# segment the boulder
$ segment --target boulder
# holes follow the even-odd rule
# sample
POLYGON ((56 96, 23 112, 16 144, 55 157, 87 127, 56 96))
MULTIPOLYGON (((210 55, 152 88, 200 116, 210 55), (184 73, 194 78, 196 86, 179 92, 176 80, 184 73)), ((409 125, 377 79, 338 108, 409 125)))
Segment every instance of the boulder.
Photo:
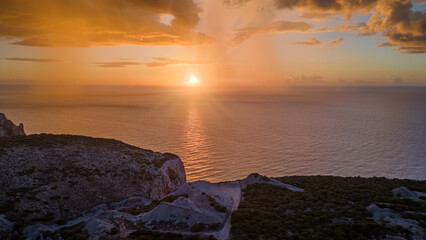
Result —
POLYGON ((404 187, 400 187, 392 190, 393 195, 396 197, 403 198, 407 198, 415 200, 417 200, 418 197, 417 196, 415 193, 404 187))

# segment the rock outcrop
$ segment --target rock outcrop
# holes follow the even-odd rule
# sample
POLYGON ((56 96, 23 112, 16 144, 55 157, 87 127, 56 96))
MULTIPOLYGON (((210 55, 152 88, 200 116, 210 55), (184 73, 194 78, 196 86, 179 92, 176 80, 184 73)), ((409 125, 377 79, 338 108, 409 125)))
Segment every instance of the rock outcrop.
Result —
POLYGON ((413 239, 417 240, 424 239, 425 235, 423 228, 418 225, 418 221, 416 220, 404 218, 399 214, 392 210, 388 208, 381 208, 374 204, 370 204, 366 209, 373 215, 373 219, 377 222, 383 222, 390 226, 399 226, 409 230, 413 233, 413 239))
POLYGON ((230 219, 232 212, 238 209, 238 207, 243 197, 243 191, 248 185, 255 184, 268 184, 289 189, 294 192, 304 192, 304 190, 278 181, 272 178, 260 175, 256 173, 252 173, 246 179, 220 183, 212 183, 205 181, 199 181, 187 183, 174 192, 170 194, 160 202, 151 210, 145 213, 142 211, 146 208, 140 206, 132 209, 137 211, 127 211, 131 213, 138 214, 141 224, 148 229, 157 231, 181 233, 186 235, 197 234, 203 236, 213 236, 215 239, 222 240, 228 239, 231 226, 230 219))
POLYGON ((66 135, 52 135, 44 134, 40 135, 18 136, 0 138, 0 214, 4 214, 4 218, 13 223, 16 228, 7 234, 2 228, 1 239, 6 239, 18 234, 24 234, 34 239, 43 231, 55 230, 60 226, 68 226, 73 220, 83 216, 87 213, 94 212, 93 208, 104 205, 108 209, 129 207, 146 203, 159 199, 176 190, 186 182, 186 176, 182 161, 175 155, 168 153, 163 154, 138 148, 115 140, 66 135))
POLYGON ((16 126, 13 122, 6 118, 5 114, 1 113, 0 114, 0 137, 15 136, 21 136, 26 135, 24 131, 24 127, 22 123, 19 124, 19 126, 16 126))
POLYGON ((400 187, 392 190, 392 194, 396 197, 404 199, 404 198, 409 199, 415 201, 425 201, 419 198, 421 197, 426 197, 426 194, 422 192, 415 191, 411 191, 408 189, 404 187, 400 187))

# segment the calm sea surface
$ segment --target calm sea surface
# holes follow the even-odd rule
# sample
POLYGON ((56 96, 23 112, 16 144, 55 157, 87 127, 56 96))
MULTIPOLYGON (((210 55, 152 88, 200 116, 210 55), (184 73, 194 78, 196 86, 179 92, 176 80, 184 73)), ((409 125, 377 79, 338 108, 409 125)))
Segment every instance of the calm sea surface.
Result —
POLYGON ((45 94, 29 88, 0 87, 0 111, 16 123, 23 122, 27 133, 65 133, 117 139, 139 147, 161 152, 171 152, 180 156, 184 163, 189 181, 199 180, 222 181, 243 178, 253 171, 270 176, 299 175, 382 176, 392 178, 426 179, 426 88, 301 88, 288 90, 281 94, 214 94, 141 88, 95 88, 76 93, 71 91, 63 94, 56 92, 45 94))

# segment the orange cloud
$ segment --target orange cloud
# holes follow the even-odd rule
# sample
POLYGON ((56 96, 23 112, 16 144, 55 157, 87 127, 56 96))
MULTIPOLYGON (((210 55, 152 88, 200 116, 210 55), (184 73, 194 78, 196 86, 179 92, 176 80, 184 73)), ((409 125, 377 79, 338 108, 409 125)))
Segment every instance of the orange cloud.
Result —
MULTIPOLYGON (((389 40, 388 47, 394 46, 398 46, 397 50, 403 53, 426 53, 426 13, 412 10, 413 5, 410 0, 389 0, 385 1, 383 0, 378 2, 376 10, 365 26, 361 28, 361 32, 366 35, 372 35, 378 33, 382 33, 383 36, 389 40)), ((381 45, 382 48, 385 45, 381 45)))
POLYGON ((311 38, 313 39, 309 39, 308 41, 300 42, 295 42, 290 44, 297 45, 302 45, 309 46, 316 45, 320 45, 324 44, 315 38, 311 38))
POLYGON ((303 12, 299 14, 299 16, 305 18, 312 19, 316 21, 327 20, 335 19, 339 19, 340 18, 336 17, 336 13, 328 12, 307 11, 306 11, 303 11, 303 12))
POLYGON ((124 0, 120 1, 112 0, 92 1, 80 0, 66 1, 44 0, 18 0, 16 1, 0 1, 0 37, 18 39, 14 44, 30 46, 57 47, 82 47, 99 46, 124 45, 189 45, 210 43, 212 39, 204 34, 193 30, 199 22, 199 15, 202 10, 191 0, 163 0, 159 1, 143 0, 136 1, 132 0, 124 0), (169 24, 165 24, 160 21, 163 14, 168 14, 174 17, 169 24))
POLYGON ((167 58, 152 58, 157 61, 145 63, 146 66, 151 67, 162 67, 170 65, 182 64, 189 65, 196 65, 209 64, 209 62, 197 61, 182 60, 178 60, 167 58))
POLYGON ((261 27, 249 28, 235 29, 234 32, 227 38, 230 38, 229 45, 236 45, 242 43, 255 34, 290 32, 308 32, 313 26, 305 22, 278 21, 273 22, 261 27))
MULTIPOLYGON (((322 18, 327 19, 336 15, 344 15, 347 23, 343 26, 337 26, 334 30, 343 31, 360 31, 364 35, 368 35, 381 34, 390 41, 390 46, 397 46, 397 50, 403 53, 426 53, 426 13, 423 11, 417 11, 413 10, 413 4, 411 0, 274 0, 276 9, 295 9, 303 11, 300 16, 318 20, 322 18), (366 24, 358 24, 352 25, 350 21, 354 13, 363 14, 371 13, 372 14, 366 24)), ((417 5, 424 4, 426 0, 416 0, 417 5)), ((242 0, 237 0, 232 3, 239 4, 247 2, 242 0)))
POLYGON ((324 43, 320 41, 315 38, 312 38, 307 41, 301 42, 295 42, 290 44, 297 45, 312 46, 316 45, 325 46, 336 46, 342 43, 344 39, 345 38, 341 38, 325 43, 324 43))
POLYGON ((98 67, 109 68, 120 68, 130 66, 139 65, 142 63, 134 62, 95 62, 94 65, 95 63, 98 67))

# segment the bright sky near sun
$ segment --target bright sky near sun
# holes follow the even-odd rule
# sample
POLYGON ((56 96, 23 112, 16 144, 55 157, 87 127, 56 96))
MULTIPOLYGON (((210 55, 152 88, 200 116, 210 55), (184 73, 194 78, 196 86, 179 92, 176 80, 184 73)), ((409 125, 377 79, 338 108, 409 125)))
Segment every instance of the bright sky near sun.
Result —
POLYGON ((328 0, 193 0, 135 1, 125 0, 85 1, 17 0, 19 1, 0 1, 0 83, 38 83, 99 85, 151 85, 168 86, 201 85, 214 87, 312 85, 426 85, 426 1, 394 0, 328 0))

